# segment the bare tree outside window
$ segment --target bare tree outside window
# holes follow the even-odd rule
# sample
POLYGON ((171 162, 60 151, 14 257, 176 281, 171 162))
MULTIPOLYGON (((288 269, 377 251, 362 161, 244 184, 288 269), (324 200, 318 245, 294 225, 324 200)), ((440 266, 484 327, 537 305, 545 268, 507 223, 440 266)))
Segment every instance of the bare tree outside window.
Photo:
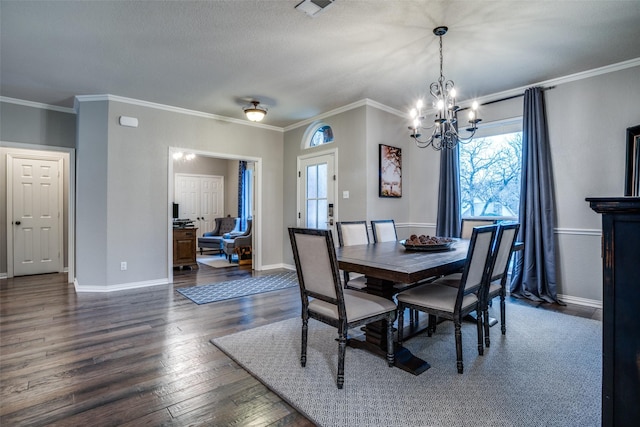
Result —
POLYGON ((476 139, 466 144, 460 144, 460 174, 462 217, 480 217, 484 216, 517 217, 519 208, 522 149, 522 132, 517 132, 476 139))

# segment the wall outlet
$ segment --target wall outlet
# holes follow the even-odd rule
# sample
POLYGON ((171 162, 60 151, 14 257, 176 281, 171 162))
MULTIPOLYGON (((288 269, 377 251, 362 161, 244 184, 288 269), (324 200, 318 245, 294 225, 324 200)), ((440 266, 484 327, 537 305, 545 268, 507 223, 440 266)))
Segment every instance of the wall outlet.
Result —
POLYGON ((125 261, 121 262, 121 271, 123 271, 127 270, 127 262, 123 262, 125 261))

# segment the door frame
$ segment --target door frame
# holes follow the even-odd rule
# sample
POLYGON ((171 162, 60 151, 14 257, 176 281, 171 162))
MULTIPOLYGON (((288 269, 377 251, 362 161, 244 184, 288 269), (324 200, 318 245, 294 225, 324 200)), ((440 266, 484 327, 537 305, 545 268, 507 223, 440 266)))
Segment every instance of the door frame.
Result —
POLYGON ((196 150, 180 147, 168 147, 168 183, 167 206, 167 247, 168 251, 167 264, 167 275, 169 283, 173 283, 173 268, 172 264, 173 256, 173 248, 172 207, 171 203, 173 199, 174 187, 173 154, 177 152, 183 152, 187 151, 203 157, 208 157, 229 160, 243 160, 253 162, 255 167, 254 176, 255 183, 254 188, 254 211, 255 213, 252 224, 252 238, 253 242, 252 257, 252 268, 257 271, 262 270, 262 209, 263 205, 262 192, 262 157, 256 157, 223 153, 196 150))
MULTIPOLYGON (((335 223, 339 221, 338 184, 339 177, 338 174, 338 148, 333 148, 330 149, 297 156, 296 173, 301 173, 301 163, 302 161, 324 156, 333 156, 334 166, 334 172, 335 178, 333 181, 334 203, 334 216, 333 214, 334 224, 328 229, 335 229, 335 223)), ((301 212, 302 206, 302 201, 300 197, 302 189, 302 185, 300 177, 298 177, 296 189, 296 222, 297 226, 301 226, 301 218, 298 217, 298 213, 301 212)))
MULTIPOLYGON (((75 148, 2 141, 2 145, 6 153, 5 167, 7 167, 9 159, 13 157, 39 158, 49 160, 61 160, 62 164, 59 191, 64 193, 64 174, 68 175, 66 190, 68 194, 68 202, 66 206, 62 202, 63 216, 67 214, 67 278, 68 283, 73 283, 75 278, 75 148)), ((9 187, 13 180, 7 173, 6 182, 7 203, 6 210, 7 262, 7 278, 14 278, 13 257, 13 242, 12 221, 13 201, 11 197, 13 189, 9 187)), ((64 219, 61 217, 60 240, 60 252, 64 253, 64 219)), ((65 272, 64 257, 60 266, 60 272, 65 272)))

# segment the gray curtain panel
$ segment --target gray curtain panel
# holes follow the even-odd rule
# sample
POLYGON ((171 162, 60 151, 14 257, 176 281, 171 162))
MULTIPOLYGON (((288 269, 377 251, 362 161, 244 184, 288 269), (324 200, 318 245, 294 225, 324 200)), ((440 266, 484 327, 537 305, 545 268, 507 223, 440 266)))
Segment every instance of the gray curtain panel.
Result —
POLYGON ((551 158, 550 153, 543 95, 542 88, 530 88, 525 91, 524 98, 523 128, 522 171, 519 217, 521 226, 517 240, 524 241, 524 250, 515 253, 515 267, 510 289, 512 295, 525 297, 536 300, 561 303, 557 298, 555 257, 556 253, 554 233, 555 225, 555 209, 551 158))
POLYGON ((459 237, 461 225, 461 213, 459 163, 459 150, 457 145, 453 148, 442 148, 440 155, 440 174, 439 183, 438 206, 436 228, 436 235, 446 237, 459 237))

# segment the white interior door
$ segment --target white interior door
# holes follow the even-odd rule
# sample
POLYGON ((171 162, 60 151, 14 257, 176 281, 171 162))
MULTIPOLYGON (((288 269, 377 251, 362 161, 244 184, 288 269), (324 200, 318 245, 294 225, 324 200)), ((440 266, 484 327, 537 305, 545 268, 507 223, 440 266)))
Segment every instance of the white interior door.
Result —
POLYGON ((62 167, 61 160, 53 160, 11 157, 12 190, 12 204, 11 231, 13 238, 13 271, 15 276, 60 272, 62 261, 62 217, 61 213, 62 197, 61 173, 62 167))
POLYGON ((197 175, 183 174, 176 174, 175 179, 175 190, 174 197, 175 203, 179 203, 179 217, 182 219, 189 219, 194 221, 194 226, 198 228, 198 237, 202 236, 203 233, 214 229, 215 225, 214 219, 223 216, 224 206, 224 177, 220 176, 197 175))
POLYGON ((224 177, 220 176, 206 176, 201 178, 200 204, 199 213, 198 233, 200 236, 205 232, 214 230, 215 226, 215 218, 224 216, 223 210, 224 198, 224 177))
POLYGON ((333 229, 335 213, 335 155, 331 153, 311 157, 299 158, 299 189, 298 204, 299 208, 298 219, 298 226, 307 228, 326 229, 333 229))

